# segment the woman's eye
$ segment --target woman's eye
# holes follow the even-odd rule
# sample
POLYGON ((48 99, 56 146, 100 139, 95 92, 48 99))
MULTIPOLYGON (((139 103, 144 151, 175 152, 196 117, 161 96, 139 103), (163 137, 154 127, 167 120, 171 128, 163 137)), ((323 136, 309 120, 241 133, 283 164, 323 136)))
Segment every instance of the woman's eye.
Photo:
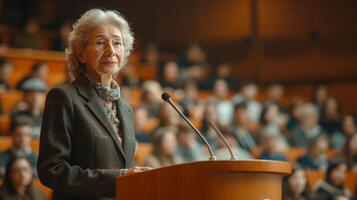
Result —
POLYGON ((99 45, 105 45, 105 41, 101 40, 99 41, 98 41, 94 44, 99 45))
POLYGON ((117 41, 116 41, 112 43, 114 44, 112 45, 117 46, 121 46, 121 42, 117 41))

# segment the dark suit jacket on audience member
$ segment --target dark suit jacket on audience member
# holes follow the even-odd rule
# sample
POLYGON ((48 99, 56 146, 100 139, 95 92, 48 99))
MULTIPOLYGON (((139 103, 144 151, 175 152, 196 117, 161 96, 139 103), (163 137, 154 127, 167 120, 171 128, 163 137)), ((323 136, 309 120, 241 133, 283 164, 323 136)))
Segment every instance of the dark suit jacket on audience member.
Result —
POLYGON ((134 135, 134 130, 132 121, 133 117, 132 111, 128 104, 121 98, 115 102, 118 109, 118 118, 121 123, 121 129, 123 133, 123 145, 120 144, 118 137, 107 116, 104 109, 104 102, 98 95, 95 90, 83 76, 79 76, 72 84, 66 84, 52 90, 48 93, 46 101, 42 126, 40 141, 40 151, 38 163, 38 174, 41 182, 54 190, 54 200, 59 199, 64 199, 68 200, 75 199, 98 200, 114 198, 115 190, 115 178, 121 174, 124 168, 129 168, 133 166, 136 143, 134 135))

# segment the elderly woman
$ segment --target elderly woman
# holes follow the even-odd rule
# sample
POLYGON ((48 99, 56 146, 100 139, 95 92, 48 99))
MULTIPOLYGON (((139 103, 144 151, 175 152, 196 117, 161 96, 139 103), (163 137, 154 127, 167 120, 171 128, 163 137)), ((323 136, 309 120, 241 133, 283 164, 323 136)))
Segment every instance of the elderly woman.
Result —
POLYGON ((66 52, 71 73, 75 79, 72 83, 63 85, 49 91, 46 101, 40 140, 40 150, 38 164, 38 172, 41 182, 54 190, 54 199, 78 200, 83 199, 90 200, 109 199, 114 198, 115 190, 115 177, 122 175, 145 171, 151 169, 147 167, 133 167, 136 144, 133 125, 133 115, 132 110, 129 106, 120 96, 120 89, 114 78, 125 64, 132 49, 133 37, 127 22, 118 11, 106 11, 98 9, 93 9, 86 12, 73 26, 73 30, 69 36, 69 46, 66 52))

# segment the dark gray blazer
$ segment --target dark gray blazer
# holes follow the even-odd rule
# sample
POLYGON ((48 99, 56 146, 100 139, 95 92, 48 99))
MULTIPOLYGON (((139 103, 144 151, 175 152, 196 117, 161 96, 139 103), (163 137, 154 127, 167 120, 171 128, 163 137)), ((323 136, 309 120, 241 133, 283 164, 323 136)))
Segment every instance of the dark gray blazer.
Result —
POLYGON ((47 96, 46 101, 42 125, 40 140, 40 149, 37 167, 39 177, 42 183, 54 190, 54 199, 64 199, 68 200, 75 199, 97 200, 114 198, 115 190, 115 178, 121 174, 124 168, 128 168, 133 167, 136 144, 133 125, 133 115, 130 106, 121 98, 115 102, 118 109, 118 118, 121 122, 121 128, 123 132, 123 145, 120 145, 118 137, 107 116, 104 109, 104 104, 94 89, 84 76, 79 76, 74 82, 50 90, 47 96))

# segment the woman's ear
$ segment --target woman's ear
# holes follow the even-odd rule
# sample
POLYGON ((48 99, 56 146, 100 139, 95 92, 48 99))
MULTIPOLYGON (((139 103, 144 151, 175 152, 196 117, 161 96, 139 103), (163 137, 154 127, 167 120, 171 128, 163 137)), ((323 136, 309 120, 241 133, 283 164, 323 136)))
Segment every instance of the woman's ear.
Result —
POLYGON ((78 50, 80 51, 77 51, 76 55, 78 59, 81 63, 86 63, 87 61, 85 54, 84 55, 83 50, 78 50))

